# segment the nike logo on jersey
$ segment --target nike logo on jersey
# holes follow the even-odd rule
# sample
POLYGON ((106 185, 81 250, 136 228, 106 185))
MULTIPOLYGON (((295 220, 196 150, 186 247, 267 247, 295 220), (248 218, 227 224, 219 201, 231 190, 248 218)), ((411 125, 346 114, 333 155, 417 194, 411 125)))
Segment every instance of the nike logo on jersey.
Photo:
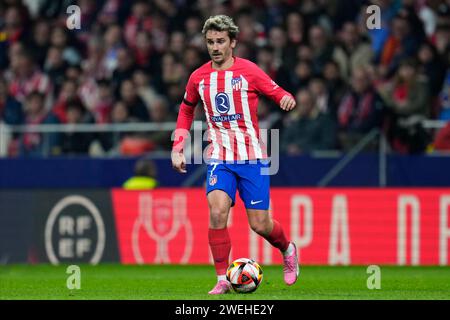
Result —
POLYGON ((256 201, 252 200, 251 201, 251 205, 254 205, 259 203, 263 201, 263 200, 256 201))

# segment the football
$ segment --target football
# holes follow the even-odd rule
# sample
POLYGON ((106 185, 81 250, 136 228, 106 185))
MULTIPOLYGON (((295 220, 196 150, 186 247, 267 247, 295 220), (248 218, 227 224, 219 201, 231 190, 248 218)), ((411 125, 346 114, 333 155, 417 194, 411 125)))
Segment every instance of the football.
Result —
POLYGON ((227 279, 231 284, 235 292, 242 293, 248 293, 253 292, 257 289, 261 282, 263 277, 263 273, 262 269, 259 264, 255 261, 251 259, 245 258, 241 258, 233 261, 229 266, 226 273, 227 279))

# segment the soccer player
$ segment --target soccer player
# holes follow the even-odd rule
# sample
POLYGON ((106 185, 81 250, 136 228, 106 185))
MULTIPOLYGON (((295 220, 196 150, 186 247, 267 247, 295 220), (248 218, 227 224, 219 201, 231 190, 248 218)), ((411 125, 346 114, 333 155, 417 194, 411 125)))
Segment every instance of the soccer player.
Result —
POLYGON ((227 222, 230 209, 235 203, 236 189, 245 204, 248 220, 252 229, 281 251, 284 263, 284 280, 288 286, 296 282, 299 272, 297 250, 294 243, 288 241, 280 224, 269 216, 269 175, 261 175, 261 169, 268 166, 267 162, 260 161, 267 158, 265 147, 259 140, 259 131, 257 117, 258 95, 262 94, 272 99, 285 111, 292 110, 296 104, 293 96, 281 88, 255 64, 247 60, 234 56, 233 51, 237 43, 238 28, 230 17, 218 14, 207 19, 202 30, 211 60, 200 67, 192 73, 188 81, 183 101, 180 106, 172 151, 172 165, 179 173, 186 173, 186 161, 183 151, 187 135, 193 121, 194 109, 201 98, 206 117, 210 143, 207 154, 207 186, 206 190, 209 209, 209 224, 208 239, 214 262, 218 281, 209 294, 224 294, 230 291, 231 286, 226 277, 231 244, 227 227, 227 222))

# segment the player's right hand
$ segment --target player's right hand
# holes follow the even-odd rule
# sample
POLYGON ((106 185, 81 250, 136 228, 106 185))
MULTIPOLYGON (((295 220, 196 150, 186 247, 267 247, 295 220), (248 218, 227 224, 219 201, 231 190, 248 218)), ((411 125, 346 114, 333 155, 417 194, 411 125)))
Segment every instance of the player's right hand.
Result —
POLYGON ((290 95, 284 95, 281 100, 280 103, 280 107, 282 110, 289 111, 295 108, 296 104, 296 102, 294 98, 290 95))
POLYGON ((172 166, 174 169, 180 173, 185 173, 187 172, 186 167, 186 160, 184 154, 176 151, 173 151, 171 154, 172 166))

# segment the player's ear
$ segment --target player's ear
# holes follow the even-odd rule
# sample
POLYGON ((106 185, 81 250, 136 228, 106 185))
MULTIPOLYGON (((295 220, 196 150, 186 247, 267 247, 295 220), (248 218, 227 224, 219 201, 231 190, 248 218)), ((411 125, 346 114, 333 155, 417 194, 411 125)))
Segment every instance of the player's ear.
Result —
POLYGON ((236 39, 231 39, 231 43, 230 44, 232 49, 234 49, 236 47, 237 41, 236 39))

